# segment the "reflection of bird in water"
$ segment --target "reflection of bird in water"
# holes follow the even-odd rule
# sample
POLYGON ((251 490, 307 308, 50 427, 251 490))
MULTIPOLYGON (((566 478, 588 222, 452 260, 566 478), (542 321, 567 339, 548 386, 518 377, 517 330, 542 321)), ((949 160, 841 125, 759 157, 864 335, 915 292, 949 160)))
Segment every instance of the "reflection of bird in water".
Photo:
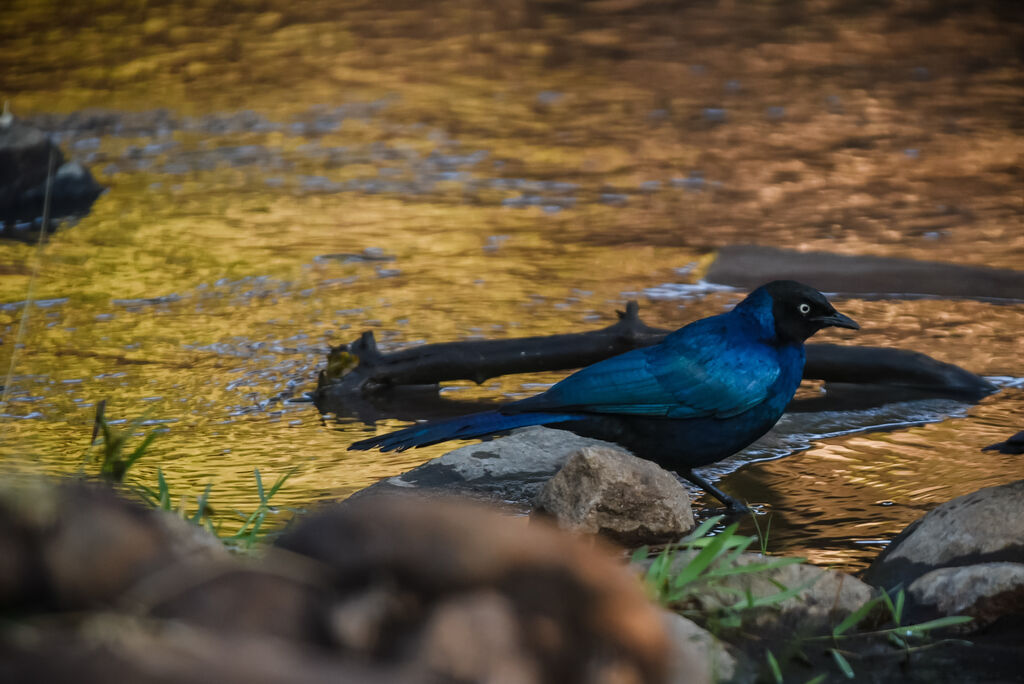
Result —
POLYGON ((823 328, 831 326, 858 329, 856 322, 837 311, 819 291, 794 281, 773 281, 754 291, 729 312, 694 322, 672 333, 657 345, 630 351, 585 367, 538 395, 493 410, 446 420, 428 422, 354 443, 349 449, 403 450, 455 439, 475 438, 530 425, 544 425, 620 444, 639 456, 678 472, 737 511, 746 507, 691 470, 727 458, 763 435, 778 421, 801 381, 804 364, 804 341, 823 328))

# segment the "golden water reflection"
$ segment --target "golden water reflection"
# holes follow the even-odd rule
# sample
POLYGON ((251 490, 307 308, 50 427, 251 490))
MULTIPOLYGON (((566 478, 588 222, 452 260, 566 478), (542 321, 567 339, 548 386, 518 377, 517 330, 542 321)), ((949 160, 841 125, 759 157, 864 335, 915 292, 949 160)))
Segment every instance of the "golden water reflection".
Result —
MULTIPOLYGON (((308 403, 293 402, 313 387, 327 347, 372 328, 384 349, 421 342, 586 330, 608 324, 627 298, 640 298, 646 322, 670 328, 721 311, 740 295, 714 291, 693 299, 665 298, 663 284, 695 283, 714 248, 742 242, 1015 268, 1024 262, 1020 58, 1014 26, 995 5, 959 8, 848 3, 548 3, 519 0, 418 3, 317 2, 186 3, 158 0, 134 4, 13 0, 0 15, 0 93, 15 111, 61 134, 65 153, 88 164, 109 188, 87 218, 49 240, 39 266, 25 347, 19 352, 0 445, 6 463, 60 473, 79 467, 97 401, 107 398, 110 417, 146 417, 167 429, 134 476, 150 483, 159 466, 176 491, 196 494, 213 481, 213 502, 226 510, 254 507, 253 467, 270 479, 297 467, 279 502, 296 507, 341 496, 444 452, 446 445, 395 455, 344 451, 355 437, 401 424, 324 423, 308 403), (353 259, 369 250, 380 249, 391 261, 353 259)), ((1024 476, 1020 462, 976 449, 1020 429, 1020 390, 1011 388, 940 424, 818 440, 806 452, 740 469, 725 484, 771 506, 776 543, 826 564, 861 566, 873 545, 945 497, 1024 476)), ((864 326, 860 332, 829 332, 822 340, 913 348, 985 375, 1020 378, 1022 303, 853 299, 840 304, 864 326)), ((7 366, 34 262, 32 247, 6 241, 0 248, 0 363, 7 366)), ((519 395, 556 374, 501 379, 457 392, 472 400, 519 395)))

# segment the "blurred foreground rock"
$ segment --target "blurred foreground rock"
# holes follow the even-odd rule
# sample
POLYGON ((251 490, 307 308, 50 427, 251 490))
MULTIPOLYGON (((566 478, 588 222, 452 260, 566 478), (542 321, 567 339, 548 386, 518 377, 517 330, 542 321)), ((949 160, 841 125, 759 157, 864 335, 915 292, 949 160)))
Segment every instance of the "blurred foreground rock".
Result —
POLYGON ((967 627, 977 630, 1002 617, 1024 620, 1024 479, 1009 484, 982 489, 942 504, 906 528, 886 549, 865 573, 865 581, 889 590, 902 587, 907 590, 911 614, 923 618, 939 615, 969 615, 977 619, 967 627))
MULTIPOLYGON (((260 558, 232 556, 208 533, 170 514, 148 510, 121 499, 105 484, 30 479, 0 486, 0 607, 6 618, 0 629, 0 682, 364 682, 600 683, 610 684, 750 682, 763 662, 765 647, 774 649, 795 681, 807 681, 806 662, 783 655, 795 647, 808 654, 815 668, 835 668, 820 637, 876 594, 870 586, 844 573, 799 563, 747 573, 741 569, 779 560, 743 553, 727 573, 698 587, 679 603, 699 624, 656 607, 645 595, 634 571, 598 542, 571 536, 542 521, 504 515, 480 505, 443 497, 363 496, 299 519, 260 558), (742 611, 741 622, 715 621, 746 600, 777 596, 781 591, 793 594, 742 611)), ((843 643, 869 681, 964 681, 942 674, 970 667, 973 681, 993 681, 988 675, 1024 672, 1019 639, 1024 609, 1024 563, 997 557, 1019 552, 1021 482, 980 491, 944 505, 915 524, 887 555, 935 564, 903 576, 910 586, 904 624, 942 614, 971 614, 971 646, 957 642, 915 653, 901 666, 902 651, 875 639, 843 643), (933 533, 926 544, 913 535, 933 533)), ((625 460, 592 445, 570 459, 570 469, 608 460, 616 474, 625 460)), ((641 497, 644 490, 601 486, 594 491, 641 497)), ((682 570, 697 552, 688 550, 675 556, 672 567, 682 570)))
POLYGON ((629 547, 678 539, 693 529, 694 521, 687 490, 676 477, 653 462, 639 458, 620 448, 597 446, 580 448, 543 487, 535 500, 535 511, 550 516, 559 527, 576 532, 602 535, 629 547))
POLYGON ((573 538, 549 526, 502 515, 477 505, 452 500, 372 497, 330 507, 299 522, 259 559, 233 557, 202 531, 164 513, 150 511, 121 499, 106 485, 30 480, 0 490, 0 609, 11 618, 0 629, 0 682, 373 682, 652 683, 667 681, 668 645, 662 620, 632 573, 604 549, 573 538))
POLYGON ((662 682, 665 673, 667 641, 655 608, 646 599, 634 575, 603 551, 543 525, 529 525, 480 507, 434 499, 428 503, 407 497, 368 497, 313 515, 277 541, 277 547, 317 560, 325 566, 336 597, 332 635, 340 646, 374 662, 412 662, 428 671, 461 680, 492 682, 662 682))
POLYGON ((72 625, 34 625, 21 622, 6 626, 0 633, 0 680, 8 684, 107 684, 111 682, 130 684, 189 684, 203 682, 222 684, 407 684, 427 684, 442 681, 426 673, 383 669, 340 659, 326 652, 270 637, 219 633, 178 622, 150 622, 118 614, 101 613, 89 615, 72 625))
POLYGON ((109 604, 144 577, 165 567, 197 558, 226 558, 228 554, 220 543, 202 530, 162 512, 147 510, 116 497, 107 486, 72 483, 56 486, 41 479, 16 484, 8 483, 0 493, 0 609, 44 608, 65 611, 85 609, 109 604))

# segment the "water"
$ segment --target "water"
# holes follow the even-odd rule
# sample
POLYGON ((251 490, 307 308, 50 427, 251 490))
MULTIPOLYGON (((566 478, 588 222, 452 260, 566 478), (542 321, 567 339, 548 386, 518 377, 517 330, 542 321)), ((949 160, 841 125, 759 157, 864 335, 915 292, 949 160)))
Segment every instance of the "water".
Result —
MULTIPOLYGON (((240 4, 151 2, 130 10, 96 2, 56 8, 22 0, 0 15, 0 88, 15 112, 58 134, 67 155, 89 165, 108 188, 88 217, 51 238, 39 262, 23 349, 18 350, 0 445, 6 467, 54 473, 79 468, 97 401, 108 399, 108 417, 150 421, 146 429, 165 429, 133 476, 150 484, 161 467, 176 493, 197 495, 212 481, 212 501, 223 517, 255 507, 254 467, 268 479, 296 469, 278 503, 299 507, 337 498, 445 452, 447 445, 394 455, 344 451, 348 443, 374 429, 345 416, 323 418, 305 401, 328 348, 372 328, 384 350, 425 342, 580 331, 607 325, 628 298, 640 299, 645 322, 670 328, 725 309, 741 293, 696 287, 716 246, 745 242, 1012 268, 1024 263, 1020 59, 1005 19, 978 8, 969 17, 848 7, 723 3, 682 8, 588 3, 574 10, 527 2, 403 4, 262 2, 258 12, 240 4)), ((1002 380, 1003 390, 977 405, 893 405, 795 429, 796 437, 718 466, 724 488, 772 513, 771 547, 839 567, 858 568, 911 519, 952 496, 1024 477, 1024 460, 978 450, 1021 429, 1024 304, 928 299, 839 300, 864 329, 823 334, 820 340, 910 348, 1002 380)), ((33 247, 6 241, 0 248, 0 363, 7 369, 35 261, 33 247)), ((469 401, 523 396, 559 375, 539 374, 454 386, 444 395, 469 401)))

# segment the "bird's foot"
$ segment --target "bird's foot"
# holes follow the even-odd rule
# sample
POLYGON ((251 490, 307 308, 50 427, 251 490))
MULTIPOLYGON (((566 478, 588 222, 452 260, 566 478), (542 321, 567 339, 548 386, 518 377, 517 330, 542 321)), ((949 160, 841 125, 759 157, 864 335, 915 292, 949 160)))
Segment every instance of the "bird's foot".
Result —
POLYGON ((725 510, 725 514, 731 516, 751 513, 752 509, 745 504, 730 496, 696 473, 692 470, 681 472, 684 477, 700 487, 705 491, 713 496, 726 506, 725 510))
POLYGON ((721 503, 725 504, 724 508, 714 509, 716 512, 720 512, 724 515, 731 518, 737 516, 750 514, 754 513, 754 509, 747 505, 731 497, 725 497, 724 499, 720 499, 721 503))

